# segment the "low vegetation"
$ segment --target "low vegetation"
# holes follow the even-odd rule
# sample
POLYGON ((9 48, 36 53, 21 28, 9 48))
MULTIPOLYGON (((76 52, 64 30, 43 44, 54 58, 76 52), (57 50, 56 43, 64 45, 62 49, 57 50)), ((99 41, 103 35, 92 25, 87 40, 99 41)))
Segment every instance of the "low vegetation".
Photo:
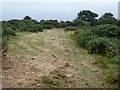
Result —
MULTIPOLYGON (((60 21, 60 22, 57 20, 43 20, 39 21, 35 20, 28 16, 26 16, 21 20, 14 19, 12 20, 6 21, 2 21, 2 32, 3 38, 2 42, 3 50, 3 56, 5 56, 4 53, 6 53, 8 48, 8 39, 16 36, 18 32, 28 32, 33 33, 42 32, 47 29, 58 28, 64 28, 66 32, 67 31, 71 31, 74 32, 71 36, 77 43, 80 47, 87 49, 89 54, 98 54, 104 57, 105 58, 101 58, 96 62, 99 62, 98 66, 101 65, 104 69, 107 74, 106 80, 111 84, 116 85, 120 84, 119 83, 118 76, 118 71, 116 70, 118 67, 118 58, 117 58, 120 52, 120 47, 118 46, 119 42, 118 42, 120 30, 118 27, 120 27, 120 20, 117 20, 113 15, 112 13, 106 13, 98 19, 96 19, 98 16, 98 14, 90 11, 88 10, 84 10, 79 12, 77 18, 72 21, 60 21), (112 75, 110 71, 114 71, 112 73, 112 75), (117 22, 118 21, 118 24, 117 22)), ((60 81, 54 81, 49 78, 46 76, 45 75, 42 79, 45 84, 49 87, 52 87, 48 85, 52 82, 57 84, 57 87, 61 87, 61 85, 62 85, 60 81)))
POLYGON ((119 77, 117 69, 118 65, 118 59, 119 51, 118 42, 119 44, 118 39, 119 39, 118 34, 120 31, 118 28, 117 24, 117 20, 112 16, 114 15, 110 13, 106 13, 98 20, 98 24, 94 26, 90 29, 89 30, 85 30, 82 32, 78 30, 79 31, 75 31, 73 35, 79 46, 84 48, 88 50, 88 53, 93 54, 91 53, 98 54, 99 54, 107 58, 105 60, 104 58, 100 59, 99 65, 101 63, 104 69, 105 68, 107 67, 107 70, 113 71, 112 73, 114 74, 111 74, 111 72, 107 73, 108 76, 106 77, 107 81, 108 81, 113 84, 113 82, 118 85, 119 82, 118 77, 119 77), (110 68, 110 65, 114 65, 112 66, 110 68), (108 78, 111 77, 111 79, 108 78), (116 69, 113 69, 114 68, 116 69))

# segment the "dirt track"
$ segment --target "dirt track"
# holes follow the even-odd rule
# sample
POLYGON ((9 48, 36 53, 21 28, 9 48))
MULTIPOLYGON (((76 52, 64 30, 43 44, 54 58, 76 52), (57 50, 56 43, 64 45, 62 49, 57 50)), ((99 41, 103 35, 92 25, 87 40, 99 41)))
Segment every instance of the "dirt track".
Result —
POLYGON ((87 53, 87 51, 80 48, 76 46, 76 43, 72 40, 69 38, 70 32, 66 32, 65 33, 63 29, 55 29, 53 30, 47 30, 43 32, 39 33, 29 33, 19 34, 17 38, 10 40, 8 55, 6 60, 3 60, 3 87, 17 88, 44 87, 67 87, 94 88, 105 87, 109 87, 109 86, 103 79, 103 74, 101 69, 96 66, 98 65, 92 64, 92 63, 98 58, 87 53))

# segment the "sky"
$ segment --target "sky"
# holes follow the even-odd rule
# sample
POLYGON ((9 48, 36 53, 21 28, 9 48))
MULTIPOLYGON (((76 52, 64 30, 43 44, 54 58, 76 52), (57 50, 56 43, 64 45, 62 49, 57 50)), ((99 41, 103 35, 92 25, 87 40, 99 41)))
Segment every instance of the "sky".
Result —
POLYGON ((118 2, 120 0, 1 0, 0 2, 97 2, 95 1, 100 2, 118 2))
POLYGON ((37 21, 44 19, 53 19, 64 20, 64 21, 68 20, 72 21, 73 19, 77 17, 78 12, 82 10, 90 10, 98 14, 99 16, 99 17, 105 13, 105 12, 109 12, 113 13, 116 18, 118 18, 118 1, 116 0, 111 0, 107 1, 107 0, 105 2, 101 0, 96 2, 94 1, 96 0, 89 0, 89 2, 86 2, 82 0, 55 0, 49 0, 49 3, 47 0, 41 1, 33 0, 35 1, 27 0, 22 1, 24 0, 19 1, 11 0, 8 3, 8 0, 4 0, 1 4, 2 4, 2 11, 2 20, 19 19, 21 19, 25 17, 26 16, 30 16, 34 19, 39 20, 37 21))

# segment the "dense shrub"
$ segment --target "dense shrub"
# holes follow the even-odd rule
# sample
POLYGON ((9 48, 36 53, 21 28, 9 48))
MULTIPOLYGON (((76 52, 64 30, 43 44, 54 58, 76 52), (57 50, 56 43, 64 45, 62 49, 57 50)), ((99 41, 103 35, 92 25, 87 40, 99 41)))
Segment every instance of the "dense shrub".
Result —
POLYGON ((73 31, 79 29, 77 27, 69 26, 65 27, 65 30, 68 31, 73 31))
POLYGON ((83 29, 77 29, 79 30, 75 30, 74 33, 71 33, 70 36, 71 39, 76 40, 77 39, 77 35, 80 33, 82 33, 86 31, 83 29))
POLYGON ((45 25, 44 24, 43 29, 52 29, 52 26, 50 25, 45 25))
POLYGON ((40 24, 37 24, 37 21, 29 19, 25 19, 24 21, 23 19, 21 25, 23 26, 20 26, 20 30, 22 31, 33 32, 42 32, 43 30, 40 24))
POLYGON ((61 27, 60 22, 59 24, 58 20, 42 20, 38 23, 44 27, 42 28, 48 29, 57 28, 61 27))
POLYGON ((88 31, 86 32, 82 32, 77 34, 77 41, 80 46, 84 48, 88 48, 88 42, 89 44, 90 40, 93 40, 91 39, 98 37, 93 33, 88 31))
POLYGON ((15 30, 14 32, 11 27, 9 27, 3 30, 2 31, 2 35, 5 37, 7 37, 11 35, 12 36, 16 36, 15 30))
POLYGON ((37 32, 42 32, 43 30, 42 26, 38 24, 36 24, 35 27, 37 32))
POLYGON ((79 27, 86 26, 90 26, 90 23, 86 21, 79 19, 74 19, 73 22, 73 24, 71 25, 79 27))
MULTIPOLYGON (((111 37, 114 35, 111 35, 112 29, 115 30, 116 30, 116 26, 113 26, 109 25, 112 27, 106 27, 107 25, 102 28, 101 24, 100 26, 95 27, 94 32, 93 30, 81 32, 76 32, 76 34, 75 34, 77 38, 76 38, 79 45, 82 47, 87 49, 89 53, 95 53, 103 55, 111 56, 112 57, 117 55, 118 53, 117 54, 118 44, 118 39, 114 37, 111 37), (107 30, 105 29, 108 28, 107 30), (101 33, 104 32, 103 34, 101 33), (109 32, 111 33, 107 33, 108 32, 109 32), (110 31, 111 29, 111 32, 110 31)), ((117 38, 117 35, 116 36, 117 38)))
POLYGON ((114 39, 112 42, 111 39, 104 37, 97 37, 99 38, 95 38, 90 41, 89 41, 88 45, 89 49, 88 49, 90 53, 95 53, 103 55, 114 56, 118 53, 116 51, 117 49, 117 44, 113 43, 114 40, 117 41, 114 39))
POLYGON ((13 31, 11 27, 6 27, 5 29, 5 26, 3 30, 2 28, 2 54, 3 58, 6 57, 5 51, 6 53, 8 49, 8 38, 11 36, 16 36, 16 32, 14 30, 13 31))
POLYGON ((16 36, 16 32, 14 30, 13 31, 11 27, 7 27, 3 29, 2 30, 2 48, 5 49, 3 48, 7 45, 7 41, 10 36, 16 36))
POLYGON ((93 28, 92 31, 94 33, 97 35, 102 36, 100 37, 105 37, 103 36, 108 37, 117 37, 118 35, 118 31, 119 33, 118 27, 115 25, 105 24, 107 25, 99 25, 93 28))
POLYGON ((99 24, 108 24, 117 25, 117 20, 114 18, 110 19, 112 18, 101 18, 98 20, 99 24))
POLYGON ((108 12, 107 13, 103 13, 105 14, 101 16, 98 20, 99 24, 108 24, 117 25, 117 20, 112 13, 108 12))
MULTIPOLYGON (((38 21, 35 20, 30 18, 31 17, 26 16, 24 19, 20 20, 14 19, 7 21, 7 23, 5 22, 3 23, 3 27, 10 27, 15 31, 18 30, 19 31, 32 32, 42 32, 43 30, 41 26, 38 22, 38 21), (9 25, 10 26, 8 26, 8 25, 9 25)), ((3 28, 3 29, 4 29, 5 28, 3 28)))
POLYGON ((42 32, 43 30, 41 26, 42 25, 36 24, 35 24, 31 26, 32 27, 28 29, 31 29, 31 32, 42 32))

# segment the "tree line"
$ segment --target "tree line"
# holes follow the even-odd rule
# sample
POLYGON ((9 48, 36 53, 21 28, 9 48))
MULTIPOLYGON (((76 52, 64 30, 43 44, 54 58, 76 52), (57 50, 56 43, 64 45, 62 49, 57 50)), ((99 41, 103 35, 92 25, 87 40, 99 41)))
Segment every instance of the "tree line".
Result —
MULTIPOLYGON (((79 28, 90 29, 92 27, 94 27, 98 25, 103 25, 107 24, 112 25, 120 26, 120 20, 118 20, 114 17, 112 13, 108 12, 109 13, 104 13, 100 18, 96 19, 98 16, 98 14, 89 10, 83 10, 79 12, 76 18, 72 21, 66 21, 50 20, 42 20, 38 21, 34 19, 33 19, 29 16, 25 16, 22 20, 14 19, 6 21, 2 21, 1 24, 2 22, 2 34, 3 38, 2 42, 3 41, 1 45, 5 46, 7 42, 7 40, 9 37, 10 36, 16 36, 16 32, 23 32, 21 31, 28 32, 41 32, 46 29, 59 28, 66 28, 66 30, 75 30, 79 28)), ((101 36, 102 34, 103 33, 105 32, 101 32, 101 36)))
POLYGON ((1 45, 3 45, 3 49, 7 42, 7 39, 11 36, 16 36, 16 32, 33 32, 38 33, 36 32, 41 32, 46 29, 59 28, 66 28, 66 30, 75 30, 79 28, 90 29, 92 27, 96 27, 94 26, 108 24, 120 26, 120 20, 118 20, 114 17, 112 13, 108 12, 103 15, 98 19, 96 19, 98 16, 98 14, 93 12, 89 10, 83 10, 79 12, 76 18, 72 21, 64 21, 60 20, 62 21, 54 20, 42 20, 38 21, 34 19, 33 19, 29 16, 25 16, 22 20, 14 19, 6 21, 2 21, 1 24, 2 22, 2 35, 3 39, 1 45))

